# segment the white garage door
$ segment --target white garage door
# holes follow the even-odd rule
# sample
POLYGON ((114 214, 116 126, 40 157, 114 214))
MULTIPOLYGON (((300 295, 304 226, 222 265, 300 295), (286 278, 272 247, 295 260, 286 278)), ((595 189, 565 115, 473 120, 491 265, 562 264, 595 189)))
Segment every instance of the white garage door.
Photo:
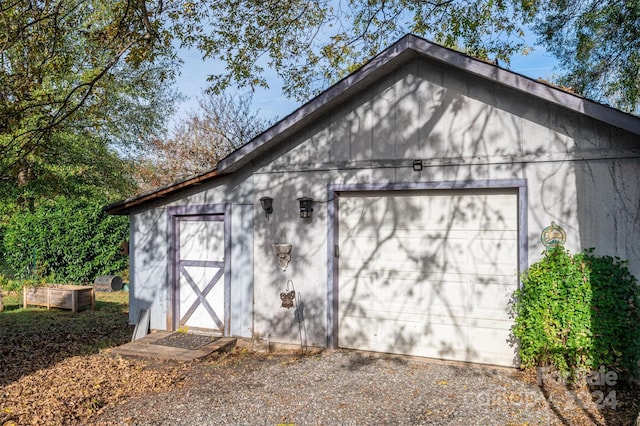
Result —
POLYGON ((407 192, 344 193, 339 198, 339 234, 338 343, 339 347, 502 365, 514 365, 514 350, 507 342, 512 321, 509 315, 508 303, 510 295, 517 287, 518 248, 517 191, 508 189, 459 190, 407 192))

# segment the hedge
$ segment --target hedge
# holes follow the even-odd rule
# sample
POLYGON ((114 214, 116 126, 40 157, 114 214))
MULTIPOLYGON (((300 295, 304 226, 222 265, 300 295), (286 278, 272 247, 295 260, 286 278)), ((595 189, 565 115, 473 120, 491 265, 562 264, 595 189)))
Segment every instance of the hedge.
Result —
POLYGON ((59 199, 55 202, 37 207, 33 211, 17 214, 10 218, 0 233, 3 261, 21 278, 37 279, 46 277, 54 282, 71 282, 80 283, 93 281, 97 275, 115 274, 127 268, 128 259, 126 254, 122 252, 122 242, 128 239, 128 218, 118 216, 108 216, 102 211, 103 203, 96 201, 59 199))

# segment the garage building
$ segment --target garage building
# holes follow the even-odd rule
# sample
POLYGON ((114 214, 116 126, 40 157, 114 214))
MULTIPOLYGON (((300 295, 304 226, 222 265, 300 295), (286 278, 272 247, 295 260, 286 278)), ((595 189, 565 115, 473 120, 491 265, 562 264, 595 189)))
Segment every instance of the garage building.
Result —
POLYGON ((409 35, 221 161, 214 170, 107 207, 109 213, 130 215, 131 322, 136 324, 140 309, 149 309, 152 330, 192 329, 283 344, 356 349, 510 366, 517 362, 511 336, 510 296, 519 284, 519 274, 543 255, 540 233, 554 222, 566 232, 566 247, 574 252, 594 246, 597 253, 627 258, 633 275, 640 276, 640 118, 409 35))

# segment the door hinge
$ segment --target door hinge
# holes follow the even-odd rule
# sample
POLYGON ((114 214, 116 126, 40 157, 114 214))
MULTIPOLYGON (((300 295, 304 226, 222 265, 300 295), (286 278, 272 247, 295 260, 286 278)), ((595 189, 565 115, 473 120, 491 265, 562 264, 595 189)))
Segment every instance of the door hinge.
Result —
POLYGON ((337 258, 339 258, 340 255, 339 250, 339 246, 336 244, 334 247, 334 256, 337 258))

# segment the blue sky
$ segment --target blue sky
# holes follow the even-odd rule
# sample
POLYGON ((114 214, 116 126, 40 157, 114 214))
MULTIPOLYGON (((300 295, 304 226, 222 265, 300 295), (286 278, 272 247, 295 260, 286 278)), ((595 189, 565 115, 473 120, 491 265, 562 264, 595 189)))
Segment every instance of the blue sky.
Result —
MULTIPOLYGON (((187 98, 179 107, 174 121, 184 118, 191 111, 197 110, 198 104, 197 100, 202 94, 208 85, 207 76, 213 73, 220 65, 213 60, 203 61, 200 53, 196 50, 182 50, 179 55, 184 62, 181 74, 177 79, 177 87, 187 98)), ((270 72, 267 76, 270 86, 270 90, 257 89, 253 96, 254 110, 258 110, 263 118, 270 119, 277 117, 282 118, 295 110, 299 105, 293 100, 286 98, 282 93, 282 84, 275 72, 270 72)))
MULTIPOLYGON (((207 75, 212 74, 218 65, 213 61, 203 61, 199 52, 195 50, 181 50, 181 57, 184 62, 181 75, 177 78, 177 88, 188 98, 179 105, 177 113, 172 121, 174 124, 186 117, 189 112, 197 110, 198 105, 197 100, 207 86, 207 75)), ((293 100, 286 98, 281 91, 282 83, 273 72, 267 75, 270 86, 269 90, 256 90, 253 99, 254 107, 264 119, 282 118, 295 110, 299 105, 293 100)), ((542 78, 550 81, 554 72, 555 59, 540 46, 534 46, 534 50, 529 55, 513 57, 509 68, 513 71, 534 78, 542 78)))

